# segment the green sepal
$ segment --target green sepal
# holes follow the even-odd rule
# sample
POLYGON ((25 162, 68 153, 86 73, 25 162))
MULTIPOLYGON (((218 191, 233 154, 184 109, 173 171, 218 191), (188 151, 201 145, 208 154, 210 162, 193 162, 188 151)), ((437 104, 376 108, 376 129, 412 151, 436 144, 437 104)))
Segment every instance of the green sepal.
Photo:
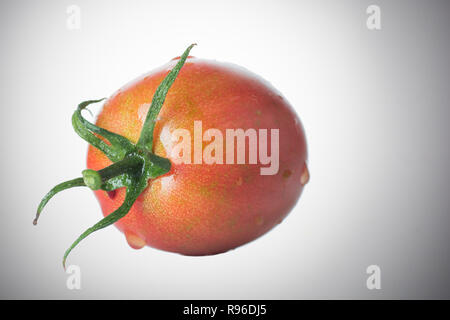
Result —
POLYGON ((50 199, 58 193, 64 190, 75 187, 84 186, 85 186, 85 184, 83 178, 75 178, 77 179, 70 180, 59 184, 52 188, 44 197, 41 201, 38 207, 36 215, 34 221, 33 219, 33 224, 36 225, 38 221, 40 215, 43 209, 50 199))
POLYGON ((72 117, 72 126, 79 136, 95 147, 103 152, 111 161, 115 162, 121 160, 127 152, 131 152, 135 147, 129 140, 122 136, 99 127, 89 122, 82 116, 81 111, 91 104, 103 101, 106 98, 85 101, 79 104, 72 117), (101 136, 110 142, 110 146, 101 139, 92 133, 95 133, 101 136))
POLYGON ((169 89, 172 85, 178 75, 186 60, 191 50, 196 44, 191 44, 185 51, 180 58, 180 59, 173 69, 168 73, 155 92, 152 99, 151 105, 147 114, 141 133, 137 146, 144 148, 151 152, 153 147, 153 132, 157 117, 164 102, 169 89))
POLYGON ((104 218, 81 234, 72 244, 66 251, 64 254, 62 263, 65 270, 66 260, 71 251, 85 238, 92 233, 96 231, 104 228, 113 224, 125 216, 129 211, 136 200, 142 192, 147 186, 147 180, 144 185, 141 181, 137 181, 132 179, 130 184, 127 188, 126 196, 124 201, 120 207, 116 210, 104 218))
POLYGON ((170 160, 166 158, 160 157, 152 153, 148 153, 147 155, 150 161, 149 162, 149 168, 148 166, 149 174, 149 178, 153 179, 157 177, 161 176, 169 172, 171 168, 171 164, 170 160))

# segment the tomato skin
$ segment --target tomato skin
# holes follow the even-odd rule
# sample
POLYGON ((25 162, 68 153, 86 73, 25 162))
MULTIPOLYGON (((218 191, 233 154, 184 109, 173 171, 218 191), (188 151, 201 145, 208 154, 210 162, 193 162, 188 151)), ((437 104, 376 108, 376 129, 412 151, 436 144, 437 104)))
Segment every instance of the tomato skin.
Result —
MULTIPOLYGON (((149 182, 147 189, 141 194, 129 213, 115 224, 126 236, 129 244, 134 248, 140 248, 146 245, 163 250, 189 255, 207 255, 221 253, 251 241, 267 232, 283 219, 295 205, 303 189, 307 156, 305 136, 299 119, 285 98, 266 82, 254 74, 234 65, 190 57, 186 62, 168 93, 155 127, 154 136, 154 153, 173 160, 168 150, 177 142, 172 142, 167 134, 178 128, 188 129, 194 139, 194 120, 202 120, 203 133, 210 128, 220 129, 225 140, 226 129, 279 129, 279 169, 276 175, 260 175, 260 168, 269 165, 253 164, 175 164, 172 160, 172 168, 169 173, 149 182)), ((176 61, 173 60, 164 66, 140 77, 116 92, 107 100, 97 120, 97 125, 124 136, 134 143, 138 140, 146 114, 155 90, 176 61)), ((123 188, 113 192, 95 191, 105 216, 117 209, 124 200, 125 192, 123 188)), ((110 160, 98 150, 90 146, 88 151, 87 168, 99 170, 111 164, 110 160)))

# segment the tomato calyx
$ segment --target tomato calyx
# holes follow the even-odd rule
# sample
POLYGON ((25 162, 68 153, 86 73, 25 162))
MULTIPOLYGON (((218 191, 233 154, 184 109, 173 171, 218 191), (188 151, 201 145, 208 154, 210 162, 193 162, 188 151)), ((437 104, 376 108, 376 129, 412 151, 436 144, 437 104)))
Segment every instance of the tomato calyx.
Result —
POLYGON ((105 98, 85 101, 79 104, 72 117, 72 125, 76 133, 83 139, 106 155, 114 163, 109 166, 98 171, 90 169, 83 170, 81 177, 58 184, 46 194, 39 204, 33 224, 36 225, 42 211, 45 206, 52 197, 63 190, 80 186, 86 186, 93 190, 102 190, 109 192, 125 187, 126 191, 125 199, 121 206, 81 234, 66 251, 63 257, 63 265, 65 269, 65 262, 72 249, 76 247, 78 243, 92 233, 116 222, 125 216, 139 196, 147 188, 149 179, 154 179, 169 172, 171 168, 170 160, 159 156, 153 153, 153 133, 157 117, 163 105, 167 93, 185 62, 191 50, 195 44, 191 44, 185 51, 173 69, 168 73, 155 92, 138 141, 135 145, 126 138, 120 135, 99 127, 88 121, 82 116, 82 112, 88 105, 106 100, 105 98))

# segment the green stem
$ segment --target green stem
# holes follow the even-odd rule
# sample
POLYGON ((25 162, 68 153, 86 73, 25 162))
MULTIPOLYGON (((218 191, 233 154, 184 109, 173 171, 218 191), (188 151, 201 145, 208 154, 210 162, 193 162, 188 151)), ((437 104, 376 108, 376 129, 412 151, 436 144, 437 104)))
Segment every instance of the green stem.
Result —
POLYGON ((105 168, 98 171, 87 169, 82 171, 84 181, 87 186, 93 190, 104 189, 105 191, 105 183, 114 178, 127 174, 138 174, 139 176, 139 171, 142 167, 145 160, 140 156, 135 153, 125 157, 124 159, 113 164, 105 168))

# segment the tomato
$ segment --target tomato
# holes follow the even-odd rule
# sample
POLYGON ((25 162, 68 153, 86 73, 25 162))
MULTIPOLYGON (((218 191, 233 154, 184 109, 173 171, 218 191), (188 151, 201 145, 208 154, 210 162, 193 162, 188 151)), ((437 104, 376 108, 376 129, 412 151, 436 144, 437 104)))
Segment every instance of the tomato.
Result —
MULTIPOLYGON (((258 76, 238 66, 189 56, 169 90, 154 126, 152 150, 158 157, 170 159, 170 171, 153 179, 148 179, 148 184, 131 207, 128 213, 115 223, 116 227, 123 232, 129 245, 136 249, 148 246, 167 251, 188 255, 209 255, 221 253, 249 242, 264 234, 282 221, 297 202, 308 179, 306 139, 300 120, 287 100, 267 82, 258 76), (262 169, 270 166, 266 163, 250 163, 250 138, 246 140, 245 163, 205 163, 204 159, 199 163, 184 163, 175 158, 173 151, 181 142, 174 137, 174 132, 180 129, 189 134, 191 147, 199 143, 194 140, 199 133, 194 124, 200 122, 202 129, 200 137, 211 127, 223 134, 223 144, 220 148, 225 156, 227 129, 254 130, 258 135, 265 128, 268 136, 267 148, 269 155, 273 142, 269 132, 278 129, 278 166, 269 174, 262 174, 262 169)), ((106 101, 97 119, 96 125, 127 138, 133 144, 138 143, 152 99, 158 87, 181 58, 176 58, 165 65, 140 77, 121 88, 106 101)), ((100 189, 94 191, 105 217, 119 208, 125 202, 126 188, 122 187, 114 190, 100 189)), ((98 171, 113 164, 112 160, 92 145, 88 148, 87 169, 98 171)), ((210 141, 200 141, 200 148, 204 153, 210 141)), ((195 157, 192 151, 191 158, 195 157)))
MULTIPOLYGON (((140 248, 145 245, 164 250, 190 255, 206 255, 220 253, 244 244, 264 234, 282 220, 295 204, 303 188, 307 154, 304 131, 296 114, 285 98, 266 82, 254 74, 225 63, 190 57, 186 62, 168 94, 155 127, 154 150, 157 155, 171 159, 167 151, 172 149, 176 142, 161 133, 170 133, 179 128, 187 129, 194 138, 194 120, 201 120, 204 131, 208 128, 216 128, 224 132, 229 128, 279 129, 279 172, 274 175, 260 175, 261 164, 174 164, 172 160, 172 170, 167 174, 152 180, 147 188, 139 197, 127 216, 115 223, 124 234, 131 247, 140 248)), ((169 69, 173 68, 175 60, 160 68, 144 75, 119 90, 109 98, 99 116, 96 124, 124 136, 133 142, 137 142, 153 94, 169 69)), ((101 190, 95 192, 105 216, 117 209, 124 200, 125 190, 121 189, 109 194, 101 190)), ((89 146, 87 168, 99 170, 111 164, 110 160, 96 148, 89 146)))

